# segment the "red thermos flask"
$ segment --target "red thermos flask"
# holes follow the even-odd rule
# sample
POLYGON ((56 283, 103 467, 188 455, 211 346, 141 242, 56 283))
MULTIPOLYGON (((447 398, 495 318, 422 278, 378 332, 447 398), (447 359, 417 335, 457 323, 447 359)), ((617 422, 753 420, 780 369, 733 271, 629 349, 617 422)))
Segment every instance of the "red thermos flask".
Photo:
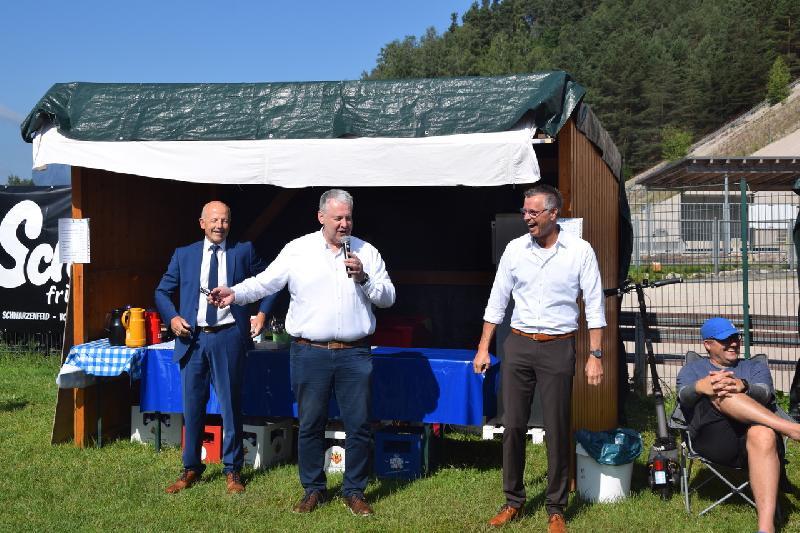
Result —
POLYGON ((148 311, 145 312, 145 319, 146 339, 147 345, 157 344, 161 342, 161 323, 159 314, 155 311, 148 311))

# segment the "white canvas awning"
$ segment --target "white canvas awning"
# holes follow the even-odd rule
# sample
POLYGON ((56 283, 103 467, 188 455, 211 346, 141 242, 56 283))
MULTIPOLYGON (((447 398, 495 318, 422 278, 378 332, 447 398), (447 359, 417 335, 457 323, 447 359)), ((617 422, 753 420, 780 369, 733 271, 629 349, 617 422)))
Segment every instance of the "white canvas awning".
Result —
POLYGON ((316 186, 489 186, 532 183, 540 180, 540 171, 532 143, 534 130, 527 128, 503 132, 450 135, 420 138, 287 139, 206 141, 155 141, 117 142, 72 140, 60 134, 56 128, 51 128, 33 139, 33 166, 38 169, 48 164, 63 164, 155 178, 201 183, 244 184, 266 184, 289 188, 316 186))

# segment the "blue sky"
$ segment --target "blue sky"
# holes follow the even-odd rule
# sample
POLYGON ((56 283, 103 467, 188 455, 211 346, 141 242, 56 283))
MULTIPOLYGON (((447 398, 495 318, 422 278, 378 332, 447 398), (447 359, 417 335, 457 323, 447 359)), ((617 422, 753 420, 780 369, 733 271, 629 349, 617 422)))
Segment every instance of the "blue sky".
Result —
MULTIPOLYGON (((44 0, 33 2, 11 0, 0 6, 0 184, 5 183, 8 174, 31 177, 31 145, 22 142, 18 126, 33 106, 53 83, 76 81, 107 82, 254 82, 358 79, 363 71, 373 68, 382 45, 409 35, 421 36, 432 25, 441 34, 449 25, 452 11, 462 15, 474 0, 403 0, 391 2, 378 0, 236 1, 141 0, 126 2, 88 0, 75 2, 44 0)), ((35 175, 38 184, 53 178, 35 175)))

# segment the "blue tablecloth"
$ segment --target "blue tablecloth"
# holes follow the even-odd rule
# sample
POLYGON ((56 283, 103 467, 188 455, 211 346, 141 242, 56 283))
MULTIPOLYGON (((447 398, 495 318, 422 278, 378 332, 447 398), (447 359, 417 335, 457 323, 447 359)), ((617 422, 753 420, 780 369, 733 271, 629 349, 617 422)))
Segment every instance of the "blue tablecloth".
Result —
MULTIPOLYGON (((496 392, 499 361, 493 358, 493 365, 486 375, 475 375, 472 370, 473 350, 399 348, 379 347, 373 350, 372 413, 374 419, 469 425, 482 425, 484 416, 494 416, 496 408, 496 392)), ((245 382, 243 390, 243 408, 245 416, 284 417, 297 417, 297 407, 291 390, 289 374, 289 356, 286 350, 270 351, 254 350, 247 353, 245 382)), ((182 412, 180 379, 178 365, 172 362, 172 349, 145 349, 142 365, 141 411, 182 412)), ((207 409, 207 413, 219 413, 219 404, 212 390, 207 409)), ((332 400, 331 416, 337 416, 338 410, 332 400)))
POLYGON ((145 351, 145 347, 135 348, 129 348, 125 346, 110 346, 108 339, 102 339, 73 346, 64 362, 80 367, 86 374, 97 376, 117 376, 127 371, 133 380, 138 380, 140 376, 140 364, 145 351))

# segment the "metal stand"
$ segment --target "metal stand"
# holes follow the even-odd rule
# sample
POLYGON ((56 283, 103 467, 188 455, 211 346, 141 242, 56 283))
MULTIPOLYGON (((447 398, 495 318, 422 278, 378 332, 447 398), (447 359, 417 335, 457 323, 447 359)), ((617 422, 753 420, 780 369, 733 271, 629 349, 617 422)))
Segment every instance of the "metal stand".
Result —
POLYGON ((661 498, 665 500, 671 497, 673 485, 679 482, 678 471, 680 469, 678 453, 674 438, 671 437, 668 431, 663 392, 661 388, 652 344, 644 294, 644 288, 655 287, 683 282, 682 278, 675 278, 662 280, 651 283, 646 279, 639 283, 635 283, 629 279, 621 287, 603 290, 605 295, 622 297, 622 295, 635 291, 637 295, 641 323, 647 355, 647 361, 650 373, 657 420, 656 438, 649 455, 648 464, 650 474, 649 479, 652 490, 660 492, 661 498))

